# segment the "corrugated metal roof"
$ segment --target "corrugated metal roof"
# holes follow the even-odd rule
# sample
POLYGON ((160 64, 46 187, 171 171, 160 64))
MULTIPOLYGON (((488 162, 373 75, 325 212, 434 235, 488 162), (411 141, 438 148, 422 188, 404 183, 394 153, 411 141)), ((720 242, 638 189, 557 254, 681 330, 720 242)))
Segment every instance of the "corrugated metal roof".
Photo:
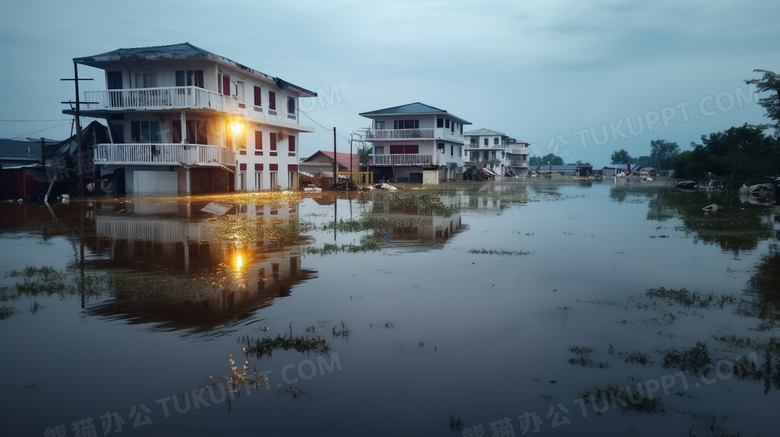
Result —
MULTIPOLYGON (((359 170, 359 154, 351 154, 347 153, 337 152, 337 159, 338 164, 348 169, 350 168, 350 158, 351 160, 353 170, 359 170)), ((301 161, 301 164, 307 164, 305 163, 316 162, 312 160, 319 154, 326 156, 332 164, 333 156, 333 152, 329 151, 319 150, 307 158, 301 161)))
POLYGON ((75 63, 101 68, 103 64, 118 62, 177 60, 206 59, 225 64, 247 72, 261 78, 275 82, 283 89, 288 86, 297 90, 305 97, 316 97, 317 93, 287 82, 278 77, 274 77, 233 61, 225 57, 218 55, 185 42, 177 44, 134 48, 122 48, 101 54, 73 59, 75 63))
POLYGON ((370 118, 375 116, 390 115, 430 115, 445 114, 463 124, 471 124, 471 123, 447 112, 447 111, 418 102, 408 104, 361 113, 358 115, 370 118))
MULTIPOLYGON (((0 158, 32 160, 41 160, 41 146, 40 142, 28 141, 20 141, 4 139, 0 139, 0 158)), ((46 144, 51 144, 48 140, 46 144)))
POLYGON ((463 136, 505 136, 505 134, 491 130, 483 128, 475 130, 472 131, 464 132, 463 136))

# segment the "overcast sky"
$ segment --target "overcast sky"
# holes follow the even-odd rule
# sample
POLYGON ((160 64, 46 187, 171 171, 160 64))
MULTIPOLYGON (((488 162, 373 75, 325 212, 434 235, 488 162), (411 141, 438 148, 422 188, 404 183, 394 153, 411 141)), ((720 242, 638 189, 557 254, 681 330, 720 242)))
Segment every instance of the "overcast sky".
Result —
MULTIPOLYGON (((780 2, 766 0, 726 1, 454 1, 263 1, 205 2, 147 1, 121 2, 29 0, 5 3, 0 18, 0 42, 4 59, 0 67, 1 90, 0 137, 30 136, 63 139, 70 135, 70 119, 62 114, 60 102, 74 98, 72 83, 59 80, 73 75, 72 58, 98 54, 122 47, 140 47, 187 42, 321 94, 319 102, 301 103, 313 120, 344 135, 369 124, 359 113, 418 101, 446 110, 473 123, 464 130, 488 128, 531 143, 536 154, 556 153, 569 163, 579 159, 597 165, 607 164, 613 151, 625 148, 632 156, 649 155, 651 139, 675 141, 685 150, 704 135, 747 123, 765 123, 764 112, 743 80, 761 77, 754 68, 780 72, 780 2)), ((332 150, 332 133, 302 116, 301 123, 316 127, 316 132, 301 135, 302 158, 319 149, 332 150)), ((105 90, 102 71, 80 65, 80 75, 97 79, 82 83, 82 90, 105 90)), ((339 138, 338 151, 348 151, 349 143, 339 138)))

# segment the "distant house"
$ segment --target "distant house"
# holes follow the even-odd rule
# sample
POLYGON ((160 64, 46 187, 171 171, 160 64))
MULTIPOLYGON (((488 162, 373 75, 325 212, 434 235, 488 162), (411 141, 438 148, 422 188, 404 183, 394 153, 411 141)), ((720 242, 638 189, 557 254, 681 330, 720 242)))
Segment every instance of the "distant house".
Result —
MULTIPOLYGON (((299 167, 300 171, 309 173, 326 172, 333 173, 333 151, 328 151, 320 150, 301 161, 299 167)), ((359 155, 337 152, 336 156, 336 160, 338 164, 338 171, 343 172, 349 172, 351 167, 354 172, 359 171, 359 155)))
MULTIPOLYGON (((302 97, 315 97, 315 93, 187 43, 163 46, 120 49, 88 57, 74 58, 75 63, 105 70, 106 90, 83 92, 82 101, 91 102, 82 106, 81 115, 104 119, 110 128, 111 142, 96 145, 94 160, 104 174, 120 182, 113 184, 129 194, 193 194, 239 190, 254 190, 297 187, 299 135, 314 129, 300 124, 298 99, 302 97)), ((73 115, 73 109, 62 111, 73 115)))
POLYGON ((528 170, 528 148, 529 144, 509 137, 505 134, 487 129, 478 129, 464 133, 464 167, 474 166, 489 169, 501 176, 521 176, 526 174, 528 170))
POLYGON ((436 183, 447 180, 461 179, 463 162, 463 126, 471 123, 444 110, 417 102, 409 104, 372 111, 358 114, 372 120, 371 125, 366 134, 366 140, 373 144, 373 151, 369 164, 378 181, 394 178, 398 182, 425 183, 436 183))

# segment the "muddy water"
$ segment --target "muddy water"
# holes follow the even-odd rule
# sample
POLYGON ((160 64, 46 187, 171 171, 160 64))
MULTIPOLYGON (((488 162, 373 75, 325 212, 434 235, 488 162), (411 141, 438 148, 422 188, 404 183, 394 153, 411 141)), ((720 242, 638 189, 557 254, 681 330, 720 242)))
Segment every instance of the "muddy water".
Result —
POLYGON ((269 435, 505 435, 532 433, 547 435, 687 435, 772 435, 780 377, 780 340, 776 339, 780 270, 775 217, 767 208, 717 193, 682 193, 661 185, 530 185, 508 184, 445 185, 434 191, 298 196, 237 195, 211 198, 115 200, 51 205, 0 204, 0 317, 0 402, 4 435, 108 435, 214 435, 221 432, 269 435), (758 366, 736 365, 738 356, 755 360, 758 366), (701 210, 712 203, 722 206, 715 213, 701 210))

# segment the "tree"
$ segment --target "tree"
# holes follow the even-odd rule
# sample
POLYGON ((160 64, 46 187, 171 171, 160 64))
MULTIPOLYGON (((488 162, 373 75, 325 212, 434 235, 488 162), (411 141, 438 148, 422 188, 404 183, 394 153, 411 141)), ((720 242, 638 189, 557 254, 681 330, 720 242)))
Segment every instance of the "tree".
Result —
POLYGON ((672 158, 679 153, 680 149, 676 142, 668 142, 660 139, 651 141, 651 165, 657 169, 661 170, 665 170, 669 168, 669 163, 672 158))
POLYGON ((628 152, 623 149, 613 152, 611 159, 611 164, 624 164, 629 163, 631 158, 628 153, 628 152))
POLYGON ((541 157, 531 157, 529 160, 529 166, 538 166, 543 164, 547 165, 548 161, 553 165, 563 165, 563 158, 552 153, 551 153, 541 157))
POLYGON ((780 75, 766 70, 755 69, 754 72, 763 73, 762 79, 753 79, 744 81, 748 84, 753 84, 757 85, 757 92, 770 92, 769 96, 760 98, 758 103, 767 110, 766 116, 776 122, 773 126, 776 130, 776 136, 780 127, 780 75))
POLYGON ((362 146, 357 146, 357 154, 358 152, 360 166, 365 167, 367 172, 369 159, 373 149, 372 145, 364 143, 362 146))

